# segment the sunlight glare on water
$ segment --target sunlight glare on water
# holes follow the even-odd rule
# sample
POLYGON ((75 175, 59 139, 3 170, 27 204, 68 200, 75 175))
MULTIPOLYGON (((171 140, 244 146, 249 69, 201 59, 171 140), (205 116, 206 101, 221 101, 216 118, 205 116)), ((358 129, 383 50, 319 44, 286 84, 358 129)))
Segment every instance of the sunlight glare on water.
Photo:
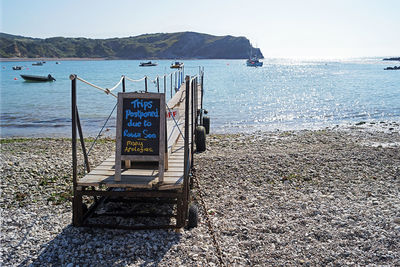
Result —
MULTIPOLYGON (((204 108, 210 112, 212 133, 247 132, 277 130, 317 129, 338 124, 351 123, 362 121, 400 121, 400 72, 383 70, 386 66, 391 66, 394 62, 385 62, 378 58, 329 61, 298 61, 282 59, 264 59, 263 67, 254 68, 245 66, 245 60, 185 60, 185 74, 194 75, 198 73, 198 67, 203 65, 205 72, 205 83, 204 108)), ((134 60, 108 60, 106 61, 61 61, 60 65, 51 60, 40 67, 31 66, 32 62, 1 62, 1 136, 70 136, 71 110, 70 112, 71 87, 70 74, 75 74, 90 82, 105 88, 112 88, 124 74, 133 79, 138 79, 146 75, 153 79, 158 75, 171 72, 169 60, 160 60, 157 67, 138 68, 140 61, 134 60), (49 73, 58 80, 50 83, 29 83, 23 81, 19 74, 47 75, 49 73), (26 66, 24 70, 20 71, 11 70, 14 65, 26 66)), ((78 105, 85 135, 96 135, 102 126, 116 103, 116 99, 106 95, 102 92, 78 81, 78 105)), ((127 91, 144 90, 144 83, 134 83, 127 81, 127 91)), ((107 126, 112 134, 115 130, 115 111, 107 126)), ((149 81, 149 90, 155 91, 155 84, 149 81)), ((167 80, 167 89, 171 81, 167 80)))

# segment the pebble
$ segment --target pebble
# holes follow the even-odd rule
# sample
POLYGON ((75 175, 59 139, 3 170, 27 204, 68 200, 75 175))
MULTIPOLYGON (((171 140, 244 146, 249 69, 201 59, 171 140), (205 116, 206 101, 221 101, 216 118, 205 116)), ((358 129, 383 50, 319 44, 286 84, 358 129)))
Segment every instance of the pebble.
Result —
MULTIPOLYGON (((199 201, 199 191, 203 192, 206 211, 198 203, 200 222, 197 228, 177 232, 161 230, 131 231, 94 228, 76 228, 71 226, 72 210, 70 199, 61 199, 61 194, 71 189, 71 145, 68 139, 31 139, 1 144, 0 164, 2 176, 1 221, 1 243, 0 250, 2 266, 90 266, 94 263, 104 266, 274 266, 307 265, 311 266, 332 265, 373 265, 400 266, 400 221, 399 212, 400 202, 399 179, 394 178, 400 173, 400 146, 383 146, 379 148, 367 144, 376 143, 400 143, 399 132, 376 132, 372 133, 358 129, 342 130, 338 127, 333 130, 286 132, 261 132, 253 134, 207 135, 207 152, 195 154, 196 178, 200 185, 193 188, 194 200, 199 201), (210 230, 207 217, 212 224, 210 230)), ((114 151, 115 144, 109 140, 102 140, 92 151, 94 167, 114 151)), ((84 163, 81 157, 77 161, 84 163)))

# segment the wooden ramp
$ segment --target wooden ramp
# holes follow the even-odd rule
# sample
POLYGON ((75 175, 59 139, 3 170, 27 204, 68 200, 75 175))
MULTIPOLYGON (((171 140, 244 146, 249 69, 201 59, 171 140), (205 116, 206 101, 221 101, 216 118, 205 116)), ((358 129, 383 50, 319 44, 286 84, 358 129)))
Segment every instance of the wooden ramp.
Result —
MULTIPOLYGON (((111 156, 83 177, 77 181, 77 186, 96 186, 94 187, 104 186, 109 188, 116 187, 121 188, 152 189, 161 190, 180 189, 183 187, 184 169, 184 139, 182 135, 184 133, 185 115, 185 84, 182 84, 181 88, 167 104, 169 111, 178 111, 178 116, 174 119, 167 120, 167 129, 168 157, 166 170, 164 172, 164 181, 160 184, 158 173, 158 164, 131 162, 133 163, 126 162, 126 165, 132 164, 129 168, 123 168, 121 172, 121 181, 115 181, 115 156, 111 156)), ((198 98, 200 99, 201 93, 198 89, 198 98)), ((192 125, 190 116, 189 130, 192 125)), ((200 108, 200 101, 198 101, 198 108, 200 108)), ((191 142, 191 137, 188 141, 191 142)))

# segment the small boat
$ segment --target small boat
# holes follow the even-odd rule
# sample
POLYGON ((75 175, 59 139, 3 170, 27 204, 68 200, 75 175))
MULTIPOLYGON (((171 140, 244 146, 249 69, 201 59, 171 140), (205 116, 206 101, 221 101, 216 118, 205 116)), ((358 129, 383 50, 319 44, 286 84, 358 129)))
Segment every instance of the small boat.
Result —
POLYGON ((263 66, 263 62, 259 61, 256 57, 249 59, 246 61, 246 65, 252 67, 259 67, 263 66))
POLYGON ((29 81, 42 82, 55 81, 56 79, 49 74, 48 76, 44 76, 28 75, 22 75, 22 74, 20 75, 24 80, 29 81))
POLYGON ((12 69, 15 70, 21 70, 22 68, 22 66, 13 66, 12 69))
POLYGON ((146 62, 141 62, 139 66, 141 67, 150 66, 157 66, 158 64, 157 63, 153 63, 150 61, 146 62))
POLYGON ((400 66, 396 66, 392 67, 387 67, 383 69, 385 70, 400 70, 400 66))
POLYGON ((37 63, 32 63, 33 66, 41 66, 44 64, 41 62, 35 62, 37 63))
POLYGON ((184 65, 184 63, 180 62, 177 61, 177 62, 172 63, 170 67, 171 68, 182 68, 184 65))

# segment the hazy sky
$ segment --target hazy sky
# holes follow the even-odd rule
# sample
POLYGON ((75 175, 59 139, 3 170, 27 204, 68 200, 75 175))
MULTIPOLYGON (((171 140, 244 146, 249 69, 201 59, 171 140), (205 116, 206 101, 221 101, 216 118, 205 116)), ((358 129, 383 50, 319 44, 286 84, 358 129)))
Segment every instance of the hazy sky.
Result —
POLYGON ((340 58, 370 56, 400 56, 400 0, 270 0, 248 1, 232 0, 227 1, 209 0, 194 1, 190 0, 148 0, 144 1, 102 0, 1 0, 1 32, 40 38, 57 36, 72 37, 104 38, 133 36, 146 33, 192 31, 220 35, 244 36, 261 49, 265 57, 306 58, 340 58))

